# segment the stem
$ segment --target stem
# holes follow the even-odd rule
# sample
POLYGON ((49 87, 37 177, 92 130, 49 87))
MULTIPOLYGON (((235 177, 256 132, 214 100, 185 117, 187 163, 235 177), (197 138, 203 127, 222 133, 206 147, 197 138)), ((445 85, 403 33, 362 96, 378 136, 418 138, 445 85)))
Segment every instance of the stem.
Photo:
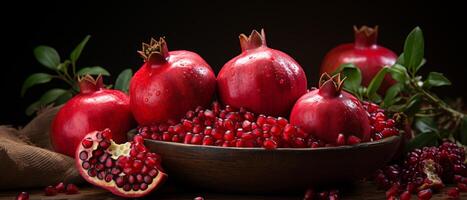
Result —
POLYGON ((452 115, 457 121, 457 119, 461 119, 466 115, 452 108, 439 98, 436 96, 425 90, 420 86, 412 79, 410 81, 410 85, 418 92, 425 96, 428 101, 433 105, 440 108, 445 111, 452 115))

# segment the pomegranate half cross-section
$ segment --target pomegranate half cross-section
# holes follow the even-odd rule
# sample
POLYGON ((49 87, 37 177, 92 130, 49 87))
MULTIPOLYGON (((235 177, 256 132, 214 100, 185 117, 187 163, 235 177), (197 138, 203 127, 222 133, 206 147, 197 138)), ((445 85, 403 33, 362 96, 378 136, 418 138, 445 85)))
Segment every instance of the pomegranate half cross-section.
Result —
POLYGON ((75 158, 77 167, 79 172, 84 179, 90 183, 108 190, 114 194, 120 196, 130 198, 142 197, 150 193, 163 183, 167 177, 161 166, 161 159, 159 155, 148 151, 144 145, 142 136, 135 136, 133 141, 122 144, 116 144, 111 139, 111 133, 109 129, 101 131, 95 131, 88 134, 84 137, 77 149, 75 158))

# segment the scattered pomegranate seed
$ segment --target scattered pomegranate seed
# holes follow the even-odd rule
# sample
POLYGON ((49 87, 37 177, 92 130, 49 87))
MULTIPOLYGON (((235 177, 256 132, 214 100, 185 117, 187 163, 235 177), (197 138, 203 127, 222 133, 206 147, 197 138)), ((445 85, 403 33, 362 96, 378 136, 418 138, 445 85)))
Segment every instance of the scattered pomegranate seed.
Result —
POLYGON ((66 194, 70 195, 73 194, 77 194, 79 191, 77 186, 73 184, 71 184, 71 183, 67 185, 66 190, 66 194))
POLYGON ((432 190, 430 189, 424 189, 426 190, 422 190, 418 192, 417 197, 421 200, 427 200, 431 198, 432 196, 432 190))
POLYGON ((400 200, 410 200, 411 198, 411 193, 408 191, 404 191, 400 196, 400 200))
POLYGON ((59 193, 65 192, 65 184, 63 182, 61 182, 59 183, 55 186, 55 188, 59 193))
POLYGON ((192 200, 204 200, 204 198, 202 197, 196 197, 192 200))
POLYGON ((44 190, 45 195, 48 196, 54 196, 58 194, 58 193, 57 189, 53 186, 47 186, 44 190))
POLYGON ((446 191, 446 193, 450 199, 459 199, 460 195, 459 188, 455 187, 453 188, 451 188, 446 191))
POLYGON ((22 192, 18 194, 16 198, 16 200, 29 200, 29 194, 26 192, 22 192))

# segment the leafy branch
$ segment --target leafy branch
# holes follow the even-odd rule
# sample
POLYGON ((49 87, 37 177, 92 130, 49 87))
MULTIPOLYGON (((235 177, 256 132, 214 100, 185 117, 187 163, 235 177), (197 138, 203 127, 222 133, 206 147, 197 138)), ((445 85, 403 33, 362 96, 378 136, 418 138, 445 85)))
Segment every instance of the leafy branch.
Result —
MULTIPOLYGON (((25 96, 26 92, 32 87, 36 85, 48 83, 55 79, 65 83, 69 87, 65 88, 53 88, 44 93, 40 98, 29 106, 26 110, 26 115, 31 115, 43 107, 49 105, 59 105, 64 103, 75 95, 79 93, 77 78, 85 74, 96 75, 110 76, 110 74, 107 70, 100 66, 77 67, 77 62, 90 38, 89 34, 73 49, 68 58, 62 61, 58 52, 52 47, 43 45, 39 46, 34 49, 34 56, 39 63, 54 73, 45 73, 43 72, 31 74, 24 82, 21 91, 21 96, 25 96)), ((116 81, 115 88, 123 91, 128 92, 128 83, 132 76, 132 69, 126 69, 120 73, 116 81)))
POLYGON ((358 67, 352 64, 345 64, 341 66, 335 71, 344 73, 347 77, 348 81, 344 84, 344 89, 354 94, 360 99, 373 101, 392 113, 404 113, 413 124, 415 130, 418 134, 409 144, 409 148, 438 144, 439 140, 443 138, 448 138, 462 143, 467 145, 467 118, 466 114, 453 108, 430 90, 430 88, 451 85, 451 83, 442 73, 436 72, 430 72, 424 81, 422 76, 418 74, 420 68, 425 64, 424 53, 424 40, 422 31, 418 26, 410 32, 405 41, 404 51, 399 57, 395 65, 383 67, 375 76, 367 87, 361 86, 361 73, 358 67), (382 97, 377 92, 384 78, 388 73, 397 83, 391 86, 382 97))

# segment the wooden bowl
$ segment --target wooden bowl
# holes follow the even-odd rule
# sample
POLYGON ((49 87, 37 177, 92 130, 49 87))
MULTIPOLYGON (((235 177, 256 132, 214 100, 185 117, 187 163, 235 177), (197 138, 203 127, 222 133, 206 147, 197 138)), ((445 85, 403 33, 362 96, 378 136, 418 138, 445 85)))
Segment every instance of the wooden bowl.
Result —
POLYGON ((312 148, 282 148, 274 150, 268 150, 261 148, 238 148, 194 145, 150 140, 145 140, 145 145, 152 151, 162 156, 162 164, 171 180, 175 180, 177 184, 182 184, 203 189, 226 192, 257 193, 266 193, 300 191, 304 191, 307 187, 315 185, 338 184, 354 181, 362 178, 370 174, 390 161, 400 145, 401 136, 393 136, 379 141, 366 143, 350 146, 312 148))

